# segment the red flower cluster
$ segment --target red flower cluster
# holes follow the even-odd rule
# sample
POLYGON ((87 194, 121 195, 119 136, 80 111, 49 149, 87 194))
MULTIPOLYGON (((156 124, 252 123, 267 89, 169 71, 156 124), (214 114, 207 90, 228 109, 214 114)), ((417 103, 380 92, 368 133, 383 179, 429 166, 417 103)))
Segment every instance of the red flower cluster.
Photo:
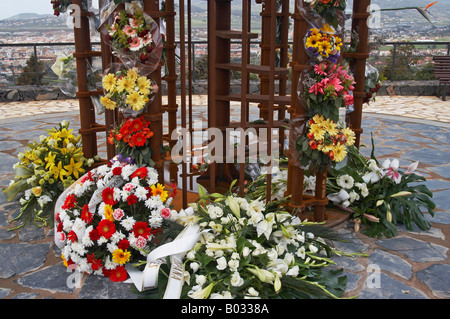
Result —
POLYGON ((142 116, 136 119, 132 118, 127 119, 123 125, 115 129, 111 130, 108 140, 110 144, 124 143, 132 148, 137 147, 141 147, 145 146, 153 135, 153 133, 150 129, 150 122, 145 120, 146 119, 142 116))

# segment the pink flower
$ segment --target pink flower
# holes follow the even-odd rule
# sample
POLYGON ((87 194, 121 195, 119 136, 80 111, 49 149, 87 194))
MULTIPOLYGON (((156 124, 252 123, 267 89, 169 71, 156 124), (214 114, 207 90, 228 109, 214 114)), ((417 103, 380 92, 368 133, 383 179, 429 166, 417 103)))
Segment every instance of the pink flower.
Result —
POLYGON ((163 208, 161 212, 161 216, 166 219, 170 217, 171 213, 170 214, 170 209, 166 208, 163 208))
POLYGON ((124 188, 124 191, 129 192, 131 192, 133 190, 134 186, 132 183, 128 183, 124 186, 123 190, 124 188))
POLYGON ((132 35, 133 37, 136 33, 136 30, 129 26, 126 26, 123 31, 124 31, 125 34, 131 37, 132 35))
POLYGON ((326 68, 326 65, 324 64, 317 64, 319 65, 315 65, 314 70, 315 73, 319 75, 322 75, 327 76, 327 73, 325 72, 326 68))
POLYGON ((124 214, 123 210, 119 208, 113 211, 113 214, 112 214, 115 220, 119 221, 123 218, 124 214))
POLYGON ((143 23, 137 23, 140 22, 139 20, 132 18, 129 19, 129 25, 130 23, 131 27, 135 28, 139 28, 142 24, 143 23))
POLYGON ((151 34, 149 33, 147 34, 143 37, 142 38, 143 43, 146 45, 150 44, 150 42, 151 44, 153 40, 151 34))
POLYGON ((344 102, 346 106, 349 106, 354 104, 354 97, 351 95, 345 95, 344 98, 344 102))
POLYGON ((131 42, 130 45, 130 50, 133 51, 138 51, 141 47, 142 44, 140 39, 138 37, 134 37, 131 42))
POLYGON ((318 93, 324 94, 323 87, 322 83, 318 83, 314 84, 309 90, 309 93, 315 93, 315 95, 318 95, 318 93))
POLYGON ((139 248, 144 248, 147 242, 147 241, 143 236, 139 236, 136 241, 135 244, 136 247, 139 248))

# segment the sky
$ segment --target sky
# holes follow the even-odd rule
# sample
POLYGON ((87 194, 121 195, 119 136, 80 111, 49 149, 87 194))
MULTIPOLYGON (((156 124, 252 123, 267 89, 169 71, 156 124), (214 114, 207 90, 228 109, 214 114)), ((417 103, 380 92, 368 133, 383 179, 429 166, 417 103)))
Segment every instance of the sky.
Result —
POLYGON ((53 12, 52 6, 49 0, 0 0, 0 19, 7 18, 20 13, 29 13, 48 14, 52 14, 53 12))

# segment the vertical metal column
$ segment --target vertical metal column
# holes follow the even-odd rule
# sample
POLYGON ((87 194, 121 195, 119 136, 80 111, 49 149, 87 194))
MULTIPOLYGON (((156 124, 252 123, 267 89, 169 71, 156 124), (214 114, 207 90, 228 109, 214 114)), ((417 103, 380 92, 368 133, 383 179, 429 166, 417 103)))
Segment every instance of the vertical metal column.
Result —
POLYGON ((364 91, 366 61, 369 56, 368 38, 369 32, 367 21, 371 14, 368 12, 368 8, 371 3, 371 0, 355 0, 353 3, 353 9, 352 34, 358 34, 357 38, 352 38, 352 42, 357 42, 357 53, 344 55, 344 57, 350 57, 354 59, 352 62, 354 71, 355 72, 354 77, 356 82, 355 89, 353 93, 354 97, 354 111, 350 115, 350 128, 354 131, 356 136, 355 144, 358 148, 360 145, 360 136, 364 130, 361 128, 362 122, 362 111, 363 101, 366 95, 364 91))

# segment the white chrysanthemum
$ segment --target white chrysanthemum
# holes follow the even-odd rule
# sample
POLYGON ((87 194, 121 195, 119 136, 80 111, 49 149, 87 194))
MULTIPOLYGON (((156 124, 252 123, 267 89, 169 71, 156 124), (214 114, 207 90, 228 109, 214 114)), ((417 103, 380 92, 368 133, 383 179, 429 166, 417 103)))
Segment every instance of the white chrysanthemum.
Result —
POLYGON ((110 171, 110 168, 105 164, 106 165, 102 165, 97 168, 97 173, 100 175, 104 175, 110 171))
POLYGON ((110 240, 112 243, 117 244, 118 242, 126 237, 121 231, 117 231, 111 236, 110 240))
POLYGON ((135 190, 135 194, 138 199, 142 201, 148 200, 147 199, 148 190, 144 187, 140 186, 136 186, 138 187, 135 190))
POLYGON ((74 222, 68 218, 67 218, 63 220, 63 230, 66 232, 70 232, 72 229, 74 222))
POLYGON ((104 266, 107 270, 111 270, 116 268, 116 266, 117 266, 115 262, 113 262, 110 258, 110 256, 107 256, 105 261, 104 266))
POLYGON ((129 180, 129 176, 136 170, 136 166, 134 165, 128 165, 122 168, 122 170, 121 175, 124 180, 127 181, 129 180))
POLYGON ((120 188, 114 187, 113 192, 113 197, 115 201, 120 201, 122 193, 120 188))
POLYGON ((130 216, 122 220, 120 223, 125 229, 125 230, 130 231, 133 227, 136 222, 134 218, 130 216))
POLYGON ((79 241, 78 243, 77 241, 72 244, 72 250, 78 254, 78 255, 83 256, 87 253, 87 251, 84 246, 79 241))
POLYGON ((153 185, 158 183, 158 175, 157 171, 153 168, 150 168, 149 167, 147 176, 148 182, 149 185, 153 185))
POLYGON ((81 238, 81 243, 86 247, 91 247, 95 244, 94 243, 91 239, 89 235, 89 233, 93 230, 93 226, 91 225, 86 228, 86 229, 82 239, 81 238))

